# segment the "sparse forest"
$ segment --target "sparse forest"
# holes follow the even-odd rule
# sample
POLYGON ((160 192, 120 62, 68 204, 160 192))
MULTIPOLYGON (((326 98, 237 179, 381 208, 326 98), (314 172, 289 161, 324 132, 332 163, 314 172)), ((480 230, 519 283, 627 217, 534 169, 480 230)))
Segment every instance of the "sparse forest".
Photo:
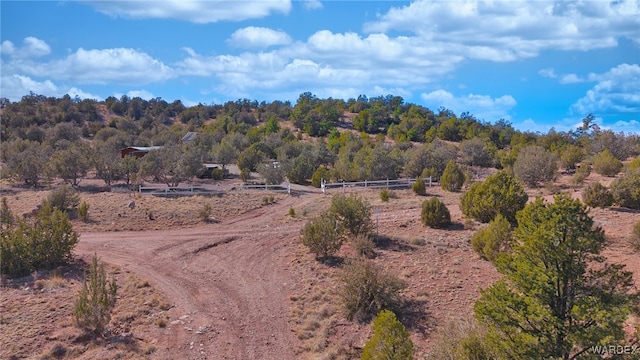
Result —
MULTIPOLYGON (((89 229, 96 204, 79 197, 85 180, 100 181, 102 192, 152 183, 170 186, 208 182, 212 184, 233 177, 244 186, 255 180, 264 188, 287 181, 310 192, 330 182, 411 179, 403 199, 397 200, 396 189, 376 189, 376 199, 337 193, 306 208, 291 199, 287 220, 273 220, 272 239, 282 224, 314 257, 313 272, 334 271, 338 285, 322 299, 342 301, 343 326, 373 322, 373 334, 362 353, 363 358, 379 358, 379 353, 403 353, 393 358, 411 358, 421 342, 412 343, 411 335, 430 336, 410 317, 416 306, 403 292, 416 290, 414 279, 419 270, 405 270, 398 276, 384 264, 393 254, 431 244, 439 256, 453 249, 443 244, 451 233, 478 230, 464 242, 474 259, 500 274, 501 280, 479 292, 473 309, 478 320, 458 334, 448 359, 475 359, 580 358, 592 344, 625 344, 624 321, 638 310, 632 275, 619 264, 608 264, 601 254, 606 244, 604 232, 588 212, 616 207, 621 217, 640 208, 640 134, 615 133, 594 125, 592 114, 586 114, 582 126, 565 132, 534 133, 515 129, 506 119, 479 120, 467 112, 458 115, 443 107, 433 110, 392 95, 351 99, 321 99, 306 91, 293 104, 288 101, 260 102, 248 99, 187 107, 178 100, 109 97, 102 101, 47 97, 31 93, 17 103, 3 99, 0 111, 0 179, 26 191, 61 183, 42 203, 42 209, 17 218, 2 199, 2 275, 19 276, 69 263, 78 238, 69 221, 78 216, 89 229), (378 210, 394 202, 401 203, 385 225, 431 235, 402 242, 388 234, 378 235, 378 210), (59 232, 65 246, 58 255, 37 242, 49 228, 59 232), (592 171, 611 182, 582 184, 592 171), (144 156, 122 155, 123 148, 145 148, 144 156), (553 199, 529 201, 543 192, 553 199), (566 181, 560 189, 555 182, 562 175, 566 181), (417 209, 413 221, 403 217, 417 209), (570 195, 580 190, 580 199, 570 195), (41 252, 28 251, 35 245, 41 252)), ((198 208, 198 220, 212 226, 225 215, 208 200, 198 208)), ((324 308, 326 323, 307 324, 307 333, 322 328, 326 338, 337 322, 338 310, 324 308)), ((105 301, 96 331, 101 334, 111 319, 107 315, 115 305, 115 285, 111 298, 105 301)), ((225 239, 193 250, 189 257, 247 235, 225 235, 225 239)), ((281 199, 270 195, 253 208, 241 210, 229 217, 260 207, 274 206, 281 199)), ((87 326, 85 303, 78 302, 78 322, 87 326)), ((636 224, 628 242, 637 250, 640 233, 636 224)), ((155 209, 144 208, 146 218, 152 223, 155 209)), ((127 209, 135 209, 138 198, 132 197, 127 209)), ((309 351, 321 352, 328 344, 322 343, 309 351)), ((125 210, 117 217, 135 216, 125 210)), ((314 336, 302 334, 298 339, 307 340, 314 336)), ((176 211, 166 218, 180 218, 176 211)))
POLYGON ((202 163, 217 163, 224 169, 234 163, 243 171, 257 171, 270 183, 277 183, 285 179, 298 184, 308 184, 319 168, 329 180, 373 180, 423 176, 439 179, 452 159, 455 169, 452 182, 450 171, 446 174, 447 189, 458 190, 464 180, 462 173, 472 178, 483 168, 496 167, 515 175, 524 185, 535 187, 555 179, 559 167, 570 173, 590 163, 596 172, 612 176, 623 170, 620 161, 640 154, 640 138, 634 134, 615 133, 594 126, 592 114, 586 115, 583 126, 567 132, 558 132, 552 129, 546 134, 519 131, 502 118, 489 122, 479 120, 469 113, 456 114, 442 107, 434 111, 419 105, 405 103, 402 97, 389 95, 369 98, 363 94, 356 99, 321 99, 308 92, 300 95, 295 104, 285 101, 261 102, 245 99, 225 103, 187 107, 177 100, 170 103, 160 98, 151 99, 110 97, 103 101, 65 97, 54 98, 31 93, 18 102, 3 101, 0 137, 2 144, 2 177, 17 180, 29 186, 38 186, 56 177, 76 186, 88 175, 103 179, 106 186, 137 181, 148 181, 175 185, 186 182, 203 171, 202 163), (128 146, 161 146, 163 150, 137 160, 120 156, 119 150, 128 146), (187 132, 197 132, 197 136, 189 142, 180 141, 187 132), (275 171, 262 164, 279 163, 275 171))

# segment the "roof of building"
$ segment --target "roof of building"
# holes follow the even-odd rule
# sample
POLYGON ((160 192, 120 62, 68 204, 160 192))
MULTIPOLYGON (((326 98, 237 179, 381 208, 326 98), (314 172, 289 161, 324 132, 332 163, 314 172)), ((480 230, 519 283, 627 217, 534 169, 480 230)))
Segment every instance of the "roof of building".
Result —
POLYGON ((162 146, 155 146, 143 147, 135 146, 131 146, 124 149, 133 149, 139 151, 148 151, 161 149, 164 147, 162 146))

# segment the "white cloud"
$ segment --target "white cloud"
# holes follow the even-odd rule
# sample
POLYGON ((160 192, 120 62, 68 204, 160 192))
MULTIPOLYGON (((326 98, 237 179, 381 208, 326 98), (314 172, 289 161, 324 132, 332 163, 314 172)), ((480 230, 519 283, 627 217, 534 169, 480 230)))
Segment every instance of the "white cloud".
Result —
POLYGON ((64 58, 42 63, 36 63, 25 61, 10 61, 2 66, 10 73, 17 74, 17 73, 39 77, 49 77, 56 80, 75 81, 81 83, 101 84, 112 83, 137 84, 137 85, 164 81, 173 77, 174 73, 173 69, 143 52, 139 52, 133 49, 123 48, 85 50, 81 48, 64 58))
POLYGON ((421 94, 421 98, 428 107, 436 108, 443 106, 459 114, 463 112, 468 112, 472 114, 477 118, 493 122, 501 118, 510 119, 509 110, 516 105, 516 100, 510 95, 504 95, 498 98, 493 98, 487 95, 483 95, 469 94, 465 96, 456 97, 455 95, 447 91, 441 89, 426 93, 421 94))
POLYGON ((579 115, 585 115, 589 113, 604 113, 613 114, 617 113, 634 114, 640 113, 640 67, 636 64, 621 64, 602 74, 589 74, 588 80, 597 82, 598 83, 571 107, 572 112, 579 115))
POLYGON ((288 14, 291 8, 291 0, 225 1, 197 0, 165 0, 161 1, 87 1, 87 3, 93 5, 98 11, 114 17, 141 18, 152 18, 175 19, 197 23, 212 23, 222 21, 240 21, 265 17, 275 12, 288 14))
POLYGON ((571 84, 584 82, 584 79, 581 78, 575 74, 566 74, 568 75, 563 75, 559 81, 562 84, 571 84))
POLYGON ((3 41, 0 47, 1 54, 16 58, 32 58, 45 56, 51 53, 51 48, 44 40, 29 36, 23 39, 23 45, 20 47, 16 47, 11 41, 7 40, 3 41))
POLYGON ((5 97, 13 101, 19 101, 23 96, 32 92, 39 95, 59 97, 68 94, 73 98, 78 95, 81 98, 99 99, 100 97, 83 91, 75 87, 67 88, 55 85, 52 81, 48 80, 41 81, 35 80, 27 76, 19 75, 10 75, 8 76, 2 76, 0 86, 0 97, 5 97))
POLYGON ((547 68, 539 71, 538 74, 544 77, 551 78, 557 78, 557 76, 553 68, 547 68))
POLYGON ((127 93, 128 98, 133 98, 138 97, 145 100, 150 100, 155 98, 157 96, 155 96, 150 92, 146 90, 142 89, 143 90, 132 90, 127 93))
POLYGON ((250 48, 265 48, 276 45, 285 45, 290 43, 293 41, 286 32, 262 27, 257 27, 249 26, 251 27, 242 28, 235 31, 227 41, 230 44, 237 47, 250 48))
POLYGON ((302 0, 302 4, 305 9, 308 10, 315 10, 322 9, 323 7, 322 3, 318 0, 302 0))
POLYGON ((544 49, 572 50, 586 50, 616 46, 620 37, 626 37, 640 44, 640 8, 637 0, 572 2, 568 1, 535 1, 531 2, 513 1, 470 0, 465 2, 418 0, 406 6, 392 8, 386 13, 379 15, 376 21, 365 24, 365 31, 370 32, 407 31, 433 44, 443 44, 454 54, 463 55, 468 58, 498 61, 509 61, 537 56, 544 49))

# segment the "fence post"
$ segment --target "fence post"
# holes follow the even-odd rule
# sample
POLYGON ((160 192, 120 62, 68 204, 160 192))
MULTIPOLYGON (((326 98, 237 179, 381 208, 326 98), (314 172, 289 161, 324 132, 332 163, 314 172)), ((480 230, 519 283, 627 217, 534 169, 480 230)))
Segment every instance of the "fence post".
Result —
POLYGON ((325 185, 326 182, 325 181, 322 177, 321 179, 321 192, 324 194, 326 194, 325 185))
POLYGON ((389 180, 387 177, 386 182, 387 180, 386 184, 387 190, 389 187, 389 180))
POLYGON ((432 176, 430 176, 429 179, 429 185, 431 188, 432 184, 432 176))
POLYGON ((364 181, 365 187, 366 189, 367 187, 367 180, 364 181))

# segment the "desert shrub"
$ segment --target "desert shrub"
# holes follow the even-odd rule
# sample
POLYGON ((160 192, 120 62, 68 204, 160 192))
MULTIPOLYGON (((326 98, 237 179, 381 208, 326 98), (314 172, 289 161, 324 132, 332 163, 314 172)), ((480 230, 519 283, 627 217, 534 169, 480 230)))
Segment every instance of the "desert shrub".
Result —
POLYGON ((590 175, 591 171, 591 166, 588 162, 583 162, 577 169, 571 180, 572 184, 577 185, 579 185, 583 183, 586 178, 590 175))
POLYGON ((496 260, 499 253, 509 250, 512 241, 511 226, 508 220, 499 214, 489 223, 489 225, 477 231, 473 236, 471 242, 473 250, 483 258, 492 262, 496 260))
POLYGON ((295 214, 295 209, 292 207, 291 206, 288 212, 288 215, 292 217, 294 217, 296 213, 295 214))
POLYGON ((449 322, 438 331, 435 335, 431 351, 427 353, 426 360, 487 360, 500 359, 497 355, 497 351, 487 339, 487 329, 475 322, 467 321, 449 322))
POLYGON ((52 269, 70 262, 73 257, 72 251, 78 241, 78 234, 74 231, 66 213, 59 210, 53 210, 46 204, 36 215, 33 220, 21 219, 7 226, 2 226, 0 233, 0 271, 4 274, 11 276, 23 276, 35 270, 52 269))
POLYGON ((608 150, 605 150, 593 156, 593 168, 595 172, 601 175, 605 176, 612 177, 616 175, 622 170, 623 166, 622 162, 612 155, 608 150))
POLYGON ((598 182, 597 182, 585 187, 582 193, 582 199, 585 204, 591 207, 602 207, 600 208, 611 206, 613 203, 613 196, 609 190, 604 186, 598 182))
POLYGON ((450 212, 444 204, 434 197, 429 200, 426 200, 422 203, 421 220, 423 224, 432 228, 442 228, 447 226, 451 224, 450 212))
POLYGON ((491 167, 493 164, 494 160, 491 154, 488 150, 484 142, 479 138, 473 138, 468 140, 462 141, 460 144, 460 148, 462 163, 470 166, 491 167))
POLYGON ((342 225, 344 229, 354 236, 361 234, 365 235, 370 233, 373 227, 371 219, 371 206, 366 200, 359 196, 355 195, 346 196, 341 194, 335 194, 332 198, 329 211, 335 216, 342 225))
POLYGON ((425 183, 422 177, 418 177, 412 185, 412 188, 413 192, 417 194, 422 196, 426 195, 426 192, 425 183))
POLYGON ((456 164, 454 160, 450 160, 447 164, 445 169, 440 179, 440 184, 443 189, 452 192, 459 191, 464 183, 465 181, 465 175, 461 168, 456 164))
POLYGON ((388 309, 392 310, 397 308, 401 303, 400 291, 406 287, 405 283, 396 277, 386 273, 383 269, 371 262, 366 260, 354 260, 345 266, 341 277, 342 287, 340 295, 343 303, 347 319, 351 320, 366 321, 383 309, 388 309))
POLYGON ((205 222, 209 222, 212 212, 212 208, 210 204, 206 203, 207 204, 204 204, 202 208, 199 210, 198 215, 201 221, 205 222))
POLYGON ((319 166, 313 174, 311 178, 311 183, 313 187, 320 188, 321 186, 321 182, 324 178, 325 181, 329 179, 330 174, 328 169, 323 166, 319 166))
POLYGON ((106 272, 104 268, 104 264, 100 262, 98 256, 94 255, 88 274, 84 280, 74 307, 74 316, 78 327, 98 335, 102 334, 111 317, 111 311, 115 305, 116 300, 117 286, 115 279, 107 282, 106 272))
POLYGON ((51 208, 63 211, 67 211, 72 210, 77 208, 80 202, 80 197, 72 187, 66 184, 65 184, 60 187, 52 191, 44 202, 46 202, 51 208))
POLYGON ((215 168, 211 170, 211 178, 215 180, 223 180, 225 176, 225 171, 221 169, 217 168, 215 168))
POLYGON ((516 212, 523 209, 528 199, 527 194, 519 183, 514 178, 502 170, 490 176, 483 183, 475 183, 470 186, 469 190, 462 195, 461 200, 461 210, 465 215, 484 223, 487 223, 495 218, 496 214, 502 214, 511 224, 515 223, 515 218, 516 212))
POLYGON ((325 259, 329 256, 334 255, 341 247, 344 239, 341 225, 336 217, 330 213, 324 213, 319 216, 307 222, 302 230, 302 242, 310 251, 316 255, 316 259, 325 259))
POLYGON ((569 172, 571 171, 575 171, 577 164, 583 160, 585 156, 585 152, 583 148, 575 145, 568 145, 562 152, 560 158, 560 166, 564 169, 569 172))
POLYGON ((7 199, 6 197, 2 197, 0 205, 0 226, 4 227, 6 226, 10 226, 14 224, 15 220, 14 216, 8 204, 7 199))
POLYGON ((371 236, 367 235, 357 235, 352 239, 351 243, 353 247, 358 255, 367 258, 373 258, 375 254, 374 250, 375 246, 374 242, 371 236))
POLYGON ((640 157, 636 157, 625 166, 626 170, 631 170, 640 168, 640 157))
POLYGON ((424 168, 419 176, 423 178, 423 179, 427 179, 431 177, 433 181, 437 181, 438 179, 438 170, 434 167, 430 167, 428 168, 424 168))
POLYGON ((390 197, 390 193, 388 189, 384 188, 385 189, 382 189, 380 193, 380 197, 383 202, 388 202, 390 197))
POLYGON ((241 181, 246 182, 251 179, 251 170, 248 168, 241 168, 240 175, 240 177, 241 181))
POLYGON ((365 345, 361 357, 362 360, 408 360, 413 358, 413 345, 409 333, 393 312, 385 309, 380 312, 374 320, 372 328, 373 332, 372 336, 365 345))
POLYGON ((630 239, 630 244, 633 250, 638 251, 640 251, 640 222, 638 222, 634 225, 630 239))
POLYGON ((555 178, 557 171, 557 157, 543 148, 538 146, 527 146, 518 153, 518 156, 513 166, 513 170, 516 177, 525 184, 532 187, 536 187, 541 182, 545 182, 553 180, 555 178))
POLYGON ((620 206, 635 209, 640 209, 640 168, 636 169, 632 169, 628 171, 620 178, 613 181, 610 188, 614 198, 614 202, 620 206))
POLYGON ((78 215, 80 219, 84 222, 88 222, 89 220, 89 205, 85 202, 87 201, 83 201, 81 205, 78 208, 78 215))

